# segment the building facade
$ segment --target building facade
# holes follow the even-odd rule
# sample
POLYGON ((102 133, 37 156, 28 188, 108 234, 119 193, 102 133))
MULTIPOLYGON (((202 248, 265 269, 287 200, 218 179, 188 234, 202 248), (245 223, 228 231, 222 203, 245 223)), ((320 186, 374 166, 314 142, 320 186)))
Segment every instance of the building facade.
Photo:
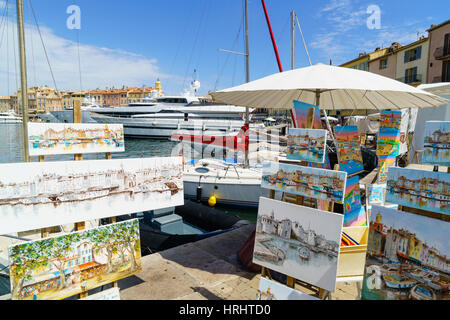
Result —
POLYGON ((423 37, 417 41, 400 48, 396 51, 397 58, 396 75, 396 80, 413 86, 417 86, 426 82, 427 76, 427 72, 429 44, 429 38, 425 38, 423 37))
POLYGON ((427 84, 428 83, 450 82, 450 20, 448 20, 438 25, 434 25, 429 29, 427 30, 429 34, 429 43, 428 66, 427 84))

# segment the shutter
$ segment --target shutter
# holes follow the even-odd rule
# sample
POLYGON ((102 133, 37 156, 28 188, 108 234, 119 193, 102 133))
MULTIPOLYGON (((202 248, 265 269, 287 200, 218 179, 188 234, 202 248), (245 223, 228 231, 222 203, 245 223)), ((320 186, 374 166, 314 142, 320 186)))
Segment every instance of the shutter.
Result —
POLYGON ((405 78, 404 83, 408 83, 408 69, 406 69, 405 72, 405 78))
POLYGON ((409 51, 405 51, 404 59, 404 63, 407 63, 409 58, 409 51))
POLYGON ((416 59, 420 59, 421 57, 422 46, 418 46, 420 47, 417 47, 417 52, 416 59))
POLYGON ((418 81, 417 76, 417 67, 414 67, 413 72, 413 77, 412 82, 416 82, 418 81))

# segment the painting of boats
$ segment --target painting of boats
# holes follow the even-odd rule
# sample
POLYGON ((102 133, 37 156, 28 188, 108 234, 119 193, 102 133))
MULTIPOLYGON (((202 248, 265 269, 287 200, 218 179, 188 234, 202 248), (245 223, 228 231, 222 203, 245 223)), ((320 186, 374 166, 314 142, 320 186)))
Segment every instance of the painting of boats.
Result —
POLYGON ((360 190, 359 179, 358 175, 347 179, 346 190, 344 201, 344 227, 359 226, 367 226, 365 207, 362 206, 361 201, 361 195, 360 190))
POLYGON ((300 195, 320 200, 331 201, 339 203, 343 203, 347 176, 346 172, 307 167, 274 162, 264 162, 263 166, 262 181, 261 186, 264 188, 300 195))
POLYGON ((379 166, 378 183, 385 183, 387 176, 388 168, 395 165, 395 159, 400 150, 401 123, 402 111, 382 111, 380 114, 380 125, 377 146, 377 154, 379 158, 379 166))
POLYGON ((328 212, 261 197, 259 205, 253 260, 254 263, 330 291, 335 291, 338 258, 342 231, 343 216, 339 214, 328 212))
POLYGON ((362 299, 367 300, 446 300, 450 299, 448 288, 450 281, 450 266, 449 261, 450 247, 448 241, 448 232, 450 223, 373 204, 370 220, 368 248, 363 282, 362 299))
POLYGON ((356 173, 364 170, 363 160, 360 149, 360 139, 357 126, 337 126, 334 128, 336 137, 337 145, 337 153, 340 170, 344 171, 350 174, 356 173))
POLYGON ((389 169, 387 183, 386 198, 386 202, 392 203, 405 206, 444 214, 450 214, 450 175, 445 172, 435 172, 402 168, 394 167, 389 169))
POLYGON ((123 124, 68 123, 36 123, 30 122, 28 125, 28 140, 30 156, 38 156, 68 154, 76 154, 110 152, 125 152, 123 124))
POLYGON ((326 145, 327 130, 311 129, 289 129, 288 140, 288 145, 286 153, 286 158, 290 160, 296 160, 313 162, 322 163, 325 161, 326 145))
POLYGON ((263 277, 261 277, 256 297, 256 300, 262 300, 266 301, 271 300, 320 300, 319 298, 309 295, 299 291, 277 282, 263 277))
POLYGON ((429 164, 445 166, 450 166, 450 121, 429 121, 425 123, 425 132, 424 145, 423 164, 429 164))

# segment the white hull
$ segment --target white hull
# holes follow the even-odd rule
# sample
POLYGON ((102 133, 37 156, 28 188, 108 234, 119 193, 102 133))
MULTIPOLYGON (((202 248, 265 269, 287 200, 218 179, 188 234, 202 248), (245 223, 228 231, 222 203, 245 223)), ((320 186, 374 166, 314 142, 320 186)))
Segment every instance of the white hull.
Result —
POLYGON ((8 119, 1 119, 0 117, 0 124, 7 124, 18 123, 22 123, 22 120, 8 119))

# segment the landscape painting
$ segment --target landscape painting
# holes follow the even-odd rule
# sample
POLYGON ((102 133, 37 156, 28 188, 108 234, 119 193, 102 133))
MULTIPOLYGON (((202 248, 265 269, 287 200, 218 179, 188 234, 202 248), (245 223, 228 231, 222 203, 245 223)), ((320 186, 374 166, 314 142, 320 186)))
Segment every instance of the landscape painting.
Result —
POLYGON ((425 123, 425 132, 424 145, 423 164, 429 164, 445 166, 450 166, 450 121, 429 121, 425 123))
POLYGON ((382 204, 385 202, 386 184, 373 184, 368 186, 368 191, 367 189, 368 195, 368 203, 371 204, 382 204))
POLYGON ((294 129, 290 128, 288 136, 288 147, 286 153, 286 158, 290 160, 296 160, 323 163, 325 160, 327 130, 311 129, 294 129))
POLYGON ((361 201, 361 195, 359 181, 359 176, 355 176, 347 179, 345 196, 344 201, 344 227, 357 226, 367 226, 365 207, 362 206, 361 201))
POLYGON ((256 300, 309 300, 320 300, 319 298, 306 294, 282 284, 268 279, 262 276, 260 279, 256 300))
POLYGON ((404 206, 450 215, 450 198, 449 194, 450 188, 450 174, 445 172, 438 172, 426 171, 393 167, 389 169, 387 181, 386 202, 392 203, 404 206))
POLYGON ((60 300, 115 281, 133 275, 141 270, 141 260, 139 225, 139 220, 135 219, 92 229, 76 232, 56 237, 43 239, 16 245, 9 247, 10 274, 11 284, 11 294, 13 300, 60 300))
POLYGON ((351 174, 363 171, 364 169, 363 161, 360 149, 360 139, 357 126, 335 126, 335 132, 337 144, 337 153, 340 169, 341 170, 351 174))
POLYGON ((381 206, 373 205, 372 210, 372 215, 370 219, 368 246, 361 298, 365 300, 449 300, 450 267, 449 263, 450 249, 448 238, 450 223, 440 220, 404 212, 381 206))
POLYGON ((264 162, 263 167, 261 186, 264 188, 304 196, 321 200, 336 202, 343 204, 344 200, 344 195, 347 176, 346 172, 321 169, 273 162, 264 162))
POLYGON ((125 152, 123 124, 99 124, 91 123, 87 124, 69 123, 28 123, 28 139, 30 156, 39 156, 65 154, 99 153, 104 152, 125 152))
POLYGON ((336 284, 337 268, 343 221, 342 215, 261 197, 258 212, 253 260, 255 264, 262 266, 329 291, 334 291, 336 284))
POLYGON ((380 125, 377 146, 377 153, 379 160, 379 170, 377 182, 380 183, 385 183, 387 177, 387 173, 390 167, 394 166, 396 158, 399 154, 400 148, 401 125, 402 111, 381 111, 380 116, 380 125))
POLYGON ((293 111, 295 119, 296 127, 297 128, 319 129, 323 129, 321 121, 320 111, 318 106, 294 100, 293 102, 294 104, 293 111), (308 126, 308 123, 312 123, 312 127, 308 126))
POLYGON ((149 158, 75 161, 40 162, 0 164, 0 234, 7 234, 90 220, 110 217, 139 212, 182 205, 184 204, 183 185, 182 173, 183 169, 182 159, 177 157, 149 158))

